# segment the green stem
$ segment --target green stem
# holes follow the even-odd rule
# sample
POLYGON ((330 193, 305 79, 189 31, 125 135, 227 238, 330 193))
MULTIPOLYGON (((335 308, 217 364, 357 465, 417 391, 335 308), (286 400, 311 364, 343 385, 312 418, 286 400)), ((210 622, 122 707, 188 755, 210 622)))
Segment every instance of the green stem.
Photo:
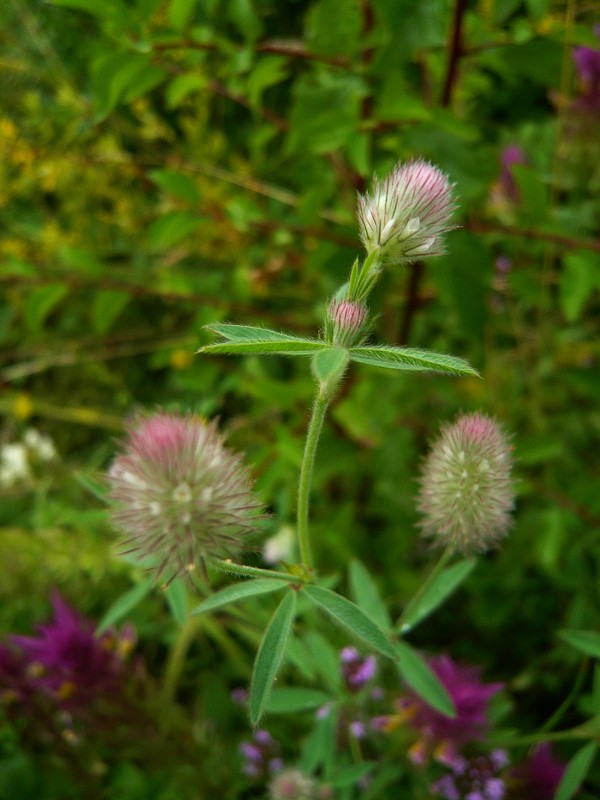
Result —
POLYGON ((583 729, 578 727, 572 729, 553 732, 539 732, 534 734, 502 738, 501 736, 494 737, 492 741, 493 745, 499 747, 525 746, 545 742, 554 742, 588 738, 590 734, 583 729))
POLYGON ((239 576, 239 577, 260 578, 266 578, 284 580, 295 584, 308 582, 308 576, 301 574, 297 574, 287 573, 279 571, 259 568, 238 564, 228 560, 213 558, 208 558, 207 563, 220 571, 239 576))
POLYGON ((310 493, 316 453, 325 415, 331 398, 331 392, 325 394, 319 393, 315 400, 307 434, 299 482, 297 516, 297 532, 301 562, 307 570, 312 570, 312 560, 309 535, 309 515, 310 493))
POLYGON ((401 633, 405 633, 404 622, 409 614, 419 603, 430 586, 443 570, 450 560, 454 552, 452 548, 448 547, 443 553, 426 578, 416 593, 407 604, 397 622, 395 628, 401 633))
POLYGON ((170 651, 165 671, 163 686, 165 698, 170 701, 174 699, 177 687, 184 665, 187 653, 198 627, 198 621, 193 618, 189 618, 183 627, 180 628, 174 643, 170 651))
POLYGON ((571 690, 566 698, 543 725, 539 729, 539 733, 544 733, 551 730, 556 726, 579 693, 587 672, 588 662, 586 657, 580 664, 578 672, 571 690))

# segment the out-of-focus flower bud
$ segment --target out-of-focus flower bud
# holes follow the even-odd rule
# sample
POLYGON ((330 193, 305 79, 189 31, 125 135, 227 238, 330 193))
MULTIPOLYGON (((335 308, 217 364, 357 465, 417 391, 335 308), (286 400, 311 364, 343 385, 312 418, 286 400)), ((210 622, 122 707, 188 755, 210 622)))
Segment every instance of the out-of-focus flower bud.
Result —
POLYGON ((441 545, 467 555, 485 551, 495 546, 512 525, 513 491, 511 476, 511 449, 506 436, 495 421, 479 413, 459 416, 453 424, 442 426, 441 433, 424 462, 420 479, 418 506, 423 515, 420 526, 424 535, 441 545))

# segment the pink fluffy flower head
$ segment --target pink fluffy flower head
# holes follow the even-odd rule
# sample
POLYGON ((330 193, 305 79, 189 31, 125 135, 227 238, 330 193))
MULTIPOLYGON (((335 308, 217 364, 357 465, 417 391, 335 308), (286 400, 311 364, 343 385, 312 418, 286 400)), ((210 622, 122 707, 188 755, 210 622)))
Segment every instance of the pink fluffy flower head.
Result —
POLYGON ((418 507, 423 515, 420 526, 424 535, 436 543, 467 555, 485 551, 495 546, 508 531, 512 522, 510 513, 513 507, 513 489, 511 479, 511 448, 504 433, 495 421, 479 413, 459 416, 452 425, 443 425, 439 437, 434 443, 422 466, 418 507))
POLYGON ((109 472, 112 499, 115 504, 113 522, 127 535, 126 544, 142 558, 153 557, 157 564, 158 573, 168 572, 171 577, 180 573, 189 572, 202 563, 205 557, 235 556, 241 549, 243 536, 254 529, 261 512, 260 504, 253 494, 248 474, 239 456, 225 447, 214 422, 209 424, 192 415, 185 416, 163 412, 150 416, 139 416, 132 426, 122 454, 115 459, 109 472))
POLYGON ((315 796, 315 786, 313 780, 298 769, 290 768, 283 770, 271 780, 269 787, 269 796, 270 800, 312 800, 315 796))
POLYGON ((372 193, 359 196, 358 205, 358 218, 361 239, 368 254, 379 248, 381 260, 390 264, 404 264, 421 259, 444 254, 444 236, 452 227, 450 219, 455 207, 452 192, 453 186, 443 172, 433 165, 423 160, 414 160, 403 164, 399 163, 384 181, 375 180, 372 193))

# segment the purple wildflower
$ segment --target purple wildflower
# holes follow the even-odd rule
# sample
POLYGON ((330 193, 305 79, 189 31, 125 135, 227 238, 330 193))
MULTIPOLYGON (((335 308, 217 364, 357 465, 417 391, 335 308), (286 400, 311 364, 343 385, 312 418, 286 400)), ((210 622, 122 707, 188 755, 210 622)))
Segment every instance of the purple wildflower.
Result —
POLYGON ((52 600, 54 611, 54 618, 50 623, 38 626, 39 636, 11 636, 9 641, 19 649, 28 665, 27 670, 33 685, 49 694, 66 707, 88 703, 92 697, 113 690, 122 675, 123 667, 123 652, 131 646, 133 636, 130 630, 119 640, 114 633, 108 632, 99 637, 95 635, 95 625, 77 612, 62 599, 58 593, 54 593, 52 600))
POLYGON ((553 757, 551 744, 546 742, 539 745, 534 749, 528 759, 513 770, 512 778, 516 785, 517 797, 529 800, 552 800, 552 799, 565 771, 565 765, 553 757))
POLYGON ((463 745, 483 739, 488 727, 488 707, 490 699, 504 686, 500 683, 484 684, 480 679, 480 670, 476 667, 459 665, 445 654, 429 659, 429 664, 450 696, 456 708, 456 717, 450 718, 432 708, 416 695, 401 698, 398 702, 399 718, 398 724, 404 722, 419 733, 419 738, 411 750, 411 757, 414 762, 421 764, 431 755, 440 762, 457 768, 463 761, 458 752, 463 745))
POLYGON ((340 653, 340 657, 342 676, 347 690, 351 693, 355 693, 359 691, 374 677, 376 670, 377 662, 375 656, 371 655, 366 656, 362 656, 355 647, 345 647, 340 653))
POLYGON ((352 736, 357 739, 361 739, 365 738, 366 734, 366 728, 363 722, 359 720, 353 720, 348 724, 348 729, 352 736))
POLYGON ((242 772, 249 777, 260 779, 264 779, 270 775, 279 771, 283 765, 280 755, 280 747, 278 742, 273 738, 269 732, 263 729, 255 730, 251 741, 247 741, 240 744, 239 750, 244 759, 242 767, 242 772))
POLYGON ((513 172, 513 167, 527 164, 527 160, 524 152, 517 144, 510 144, 503 149, 500 157, 501 167, 498 185, 501 195, 512 202, 518 202, 520 197, 519 190, 513 172))
POLYGON ((431 788, 434 792, 446 800, 488 800, 503 800, 506 795, 506 784, 498 773, 507 762, 507 756, 505 751, 494 751, 493 754, 478 757, 469 761, 461 760, 456 768, 442 776, 431 788))
MULTIPOLYGON (((592 113, 600 111, 600 50, 584 46, 580 46, 573 49, 573 58, 577 70, 581 88, 580 95, 575 102, 576 108, 592 113)), ((600 37, 600 25, 595 28, 596 35, 600 37)))

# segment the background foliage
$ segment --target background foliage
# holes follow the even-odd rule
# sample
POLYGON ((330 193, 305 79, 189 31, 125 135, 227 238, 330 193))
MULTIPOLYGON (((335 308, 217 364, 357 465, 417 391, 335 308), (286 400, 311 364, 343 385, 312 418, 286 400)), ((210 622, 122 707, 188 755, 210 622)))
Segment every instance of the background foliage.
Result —
MULTIPOLYGON (((9 0, 1 35, 2 101, 0 112, 0 309, 2 442, 19 442, 31 427, 51 437, 58 455, 49 462, 33 456, 26 475, 4 481, 0 514, 0 630, 28 631, 47 614, 49 591, 55 586, 86 614, 99 619, 121 593, 145 579, 116 553, 101 500, 92 493, 127 416, 140 407, 188 408, 220 419, 230 445, 246 453, 271 514, 265 533, 271 535, 293 520, 297 475, 312 383, 305 360, 194 357, 194 350, 211 339, 201 326, 231 319, 313 336, 327 301, 359 251, 354 215, 356 195, 400 160, 420 156, 440 165, 457 185, 461 209, 444 258, 387 276, 378 287, 378 338, 460 355, 479 369, 484 380, 388 374, 355 365, 331 414, 317 462, 314 511, 315 541, 322 570, 341 574, 352 555, 367 563, 391 608, 400 609, 417 587, 429 555, 415 533, 414 476, 429 437, 457 411, 481 409, 499 419, 514 436, 519 496, 515 528, 501 551, 484 559, 455 597, 413 636, 414 644, 483 665, 486 676, 507 682, 509 725, 526 733, 542 723, 577 683, 563 727, 599 712, 592 690, 593 667, 555 635, 558 628, 598 629, 599 620, 598 376, 600 179, 599 110, 572 59, 574 46, 599 47, 586 3, 506 0, 286 0, 9 0)), ((167 769, 146 775, 144 745, 130 757, 107 756, 108 774, 97 778, 99 796, 168 798, 193 781, 185 797, 238 796, 245 782, 218 755, 223 747, 236 751, 241 717, 229 701, 230 688, 247 682, 264 606, 174 628, 166 599, 154 591, 130 613, 151 679, 166 685, 172 724, 186 747, 167 769)), ((0 797, 71 797, 54 764, 52 781, 25 781, 19 732, 8 726, 0 746, 0 797)), ((587 793, 600 793, 598 775, 587 793)))

